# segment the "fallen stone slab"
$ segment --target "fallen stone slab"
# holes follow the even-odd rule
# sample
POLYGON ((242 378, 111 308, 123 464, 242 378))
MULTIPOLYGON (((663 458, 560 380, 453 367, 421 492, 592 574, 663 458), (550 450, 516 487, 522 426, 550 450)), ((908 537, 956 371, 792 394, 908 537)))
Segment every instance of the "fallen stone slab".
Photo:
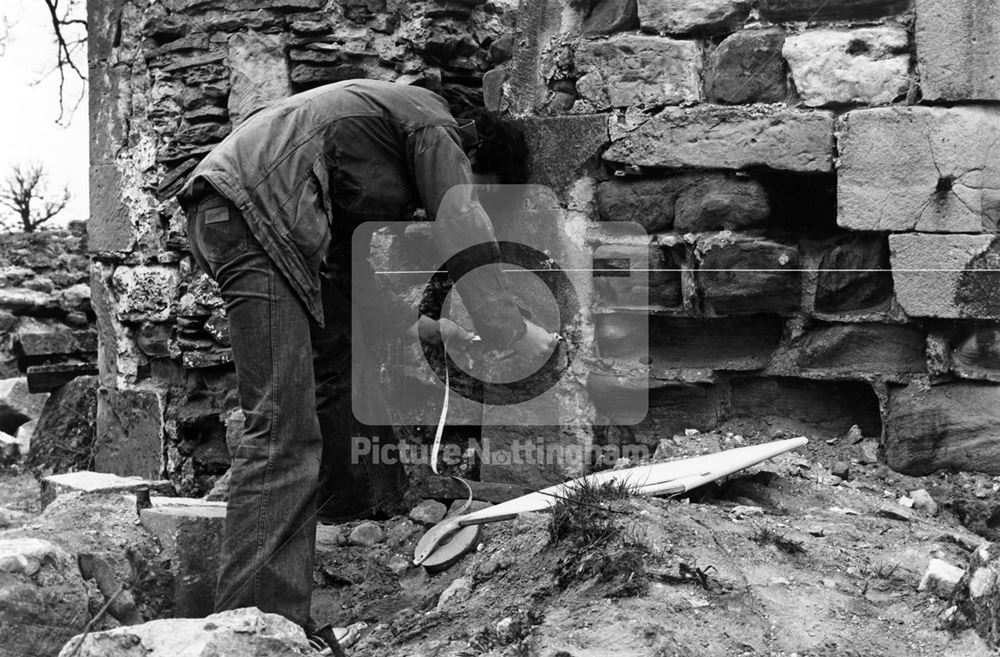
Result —
POLYGON ((796 88, 804 105, 814 107, 852 103, 873 105, 886 104, 907 93, 910 81, 909 70, 908 36, 905 29, 898 27, 875 27, 850 30, 812 30, 786 37, 782 53, 790 68, 796 88))
POLYGON ((889 236, 890 256, 896 298, 906 314, 912 317, 963 318, 1000 319, 1000 274, 993 263, 1000 253, 1000 241, 995 235, 923 234, 898 234, 889 236))
POLYGON ((0 538, 0 638, 0 657, 51 657, 71 637, 82 630, 89 619, 87 590, 74 558, 63 549, 48 541, 34 538, 0 538))
POLYGON ((162 560, 169 561, 174 578, 174 615, 185 617, 203 617, 213 611, 213 603, 221 552, 226 508, 225 503, 200 501, 178 502, 181 498, 165 498, 153 497, 151 508, 142 509, 139 514, 142 527, 157 538, 163 548, 162 560))
POLYGON ((1000 386, 968 382, 955 382, 925 389, 915 384, 904 388, 890 388, 885 421, 886 428, 885 455, 887 464, 897 472, 919 476, 945 469, 965 470, 1000 475, 1000 442, 996 441, 997 427, 1000 422, 1000 386))
POLYGON ((702 54, 700 46, 695 42, 653 36, 617 35, 607 39, 584 41, 576 51, 575 65, 581 76, 575 85, 581 97, 599 110, 636 105, 664 105, 700 100, 701 88, 700 78, 702 54))
POLYGON ((57 495, 74 492, 93 493, 98 494, 132 492, 143 488, 166 495, 175 495, 173 484, 166 480, 149 481, 139 477, 124 477, 108 473, 103 473, 88 471, 79 471, 43 477, 41 487, 41 503, 43 508, 53 501, 57 495))
POLYGON ((99 374, 99 369, 95 363, 65 362, 67 363, 59 363, 28 366, 26 370, 29 391, 36 393, 46 393, 55 391, 78 377, 93 376, 99 374))
POLYGON ((916 0, 916 47, 922 94, 925 100, 1000 100, 1000 78, 997 74, 997 63, 1000 59, 1000 15, 994 0, 916 0))
POLYGON ((442 520, 449 509, 442 503, 435 500, 424 500, 410 511, 409 518, 415 522, 426 525, 433 525, 442 520))
POLYGON ((838 225, 852 230, 974 233, 995 231, 1000 220, 1000 192, 994 183, 1000 176, 1000 148, 994 148, 1000 140, 1000 108, 987 106, 948 107, 899 107, 867 109, 848 112, 839 122, 838 225))
POLYGON ((310 648, 303 629, 281 615, 264 613, 255 608, 245 608, 210 615, 204 618, 177 618, 152 621, 144 624, 118 628, 74 638, 64 646, 58 657, 133 657, 140 654, 144 657, 246 657, 253 655, 267 655, 271 657, 304 657, 317 654, 310 648))
POLYGON ((756 167, 805 172, 827 172, 833 169, 834 125, 833 113, 823 111, 798 111, 776 106, 725 107, 715 106, 699 106, 690 109, 668 108, 625 135, 613 141, 603 157, 609 164, 627 167, 742 169, 756 167))

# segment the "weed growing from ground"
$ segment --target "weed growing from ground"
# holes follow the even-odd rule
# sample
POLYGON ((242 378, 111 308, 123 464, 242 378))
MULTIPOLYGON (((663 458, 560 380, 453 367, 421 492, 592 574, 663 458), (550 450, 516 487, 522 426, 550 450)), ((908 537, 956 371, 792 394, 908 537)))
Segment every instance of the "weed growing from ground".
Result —
POLYGON ((806 550, 802 542, 791 539, 782 534, 767 527, 759 527, 753 537, 753 539, 757 544, 762 545, 772 544, 781 551, 791 555, 805 554, 806 550))
POLYGON ((566 553, 556 563, 556 577, 558 586, 562 591, 577 582, 590 582, 600 587, 606 597, 630 597, 639 595, 647 591, 649 579, 645 566, 645 558, 650 553, 643 533, 633 520, 623 501, 633 496, 635 491, 628 486, 617 482, 600 484, 584 479, 554 504, 549 525, 549 545, 565 547, 566 553))

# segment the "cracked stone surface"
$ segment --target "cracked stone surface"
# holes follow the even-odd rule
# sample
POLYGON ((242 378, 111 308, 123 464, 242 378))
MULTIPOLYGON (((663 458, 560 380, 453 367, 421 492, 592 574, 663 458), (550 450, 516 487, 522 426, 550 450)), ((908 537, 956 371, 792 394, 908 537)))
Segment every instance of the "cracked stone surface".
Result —
POLYGON ((839 125, 838 224, 845 228, 871 231, 992 232, 1000 221, 1000 129, 1000 108, 981 106, 948 107, 900 107, 860 110, 848 113, 839 125))

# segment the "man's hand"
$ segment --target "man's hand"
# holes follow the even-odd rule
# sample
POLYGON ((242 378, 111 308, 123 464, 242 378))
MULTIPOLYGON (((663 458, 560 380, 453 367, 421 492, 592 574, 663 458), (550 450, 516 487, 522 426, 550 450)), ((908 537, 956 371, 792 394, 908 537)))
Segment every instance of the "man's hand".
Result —
POLYGON ((526 320, 526 331, 524 336, 511 347, 516 355, 530 362, 535 361, 544 356, 548 355, 555 347, 559 338, 545 329, 526 320))
POLYGON ((446 318, 434 320, 426 316, 422 316, 407 332, 412 337, 419 337, 425 342, 438 346, 442 346, 442 341, 451 349, 455 349, 460 352, 465 351, 475 338, 473 334, 451 320, 446 318))

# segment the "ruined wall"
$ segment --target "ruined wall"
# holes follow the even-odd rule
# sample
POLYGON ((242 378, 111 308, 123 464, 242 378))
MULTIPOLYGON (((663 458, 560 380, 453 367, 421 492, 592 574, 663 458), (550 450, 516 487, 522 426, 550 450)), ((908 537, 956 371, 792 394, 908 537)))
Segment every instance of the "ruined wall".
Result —
MULTIPOLYGON (((322 83, 360 76, 419 83, 441 91, 456 107, 483 104, 518 118, 530 147, 531 182, 551 187, 560 198, 563 226, 539 225, 532 229, 578 235, 583 224, 632 220, 650 235, 615 246, 617 255, 650 262, 649 290, 595 278, 592 329, 561 398, 569 409, 596 421, 598 442, 655 444, 673 432, 752 417, 758 426, 778 417, 790 428, 840 435, 856 424, 868 436, 885 436, 889 464, 914 473, 950 465, 1000 472, 1000 442, 994 437, 1000 397, 1000 305, 995 284, 998 168, 1000 15, 988 0, 526 0, 515 8, 512 0, 282 0, 271 2, 180 0, 90 0, 92 163, 90 240, 93 294, 100 335, 99 469, 172 478, 189 492, 203 491, 227 466, 226 432, 239 426, 224 315, 212 284, 191 264, 181 212, 171 197, 195 164, 245 114, 263 102, 322 83), (650 416, 631 425, 648 401, 650 416), (648 352, 636 338, 649 330, 648 352)), ((589 427, 530 430, 533 439, 583 445, 592 439, 589 427)), ((509 440, 519 432, 499 426, 483 434, 509 440)), ((510 480, 511 471, 499 468, 483 478, 510 480)))
POLYGON ((917 474, 951 466, 1000 472, 1000 439, 998 435, 1000 296, 997 284, 1000 159, 1000 12, 991 0, 526 0, 520 4, 511 61, 486 75, 487 103, 521 118, 531 138, 533 179, 557 187, 568 207, 585 208, 592 221, 637 221, 650 234, 630 247, 650 254, 649 302, 637 308, 628 291, 605 286, 594 317, 601 357, 589 383, 601 420, 625 424, 648 395, 651 414, 635 428, 609 432, 608 440, 656 440, 686 427, 709 428, 729 419, 781 417, 837 434, 857 423, 865 435, 885 435, 886 456, 893 467, 917 474), (649 326, 649 353, 635 351, 635 336, 649 326))
POLYGON ((396 0, 273 0, 268 2, 185 0, 92 0, 88 3, 91 83, 91 217, 89 228, 94 304, 100 331, 100 378, 97 468, 130 475, 169 476, 186 492, 203 492, 228 466, 227 423, 234 432, 240 423, 231 413, 237 402, 224 313, 214 285, 192 264, 184 232, 185 217, 172 197, 198 161, 249 111, 274 99, 321 84, 358 77, 417 83, 441 92, 456 108, 482 106, 481 76, 493 65, 490 50, 507 27, 505 0, 431 0, 413 3, 396 0))

